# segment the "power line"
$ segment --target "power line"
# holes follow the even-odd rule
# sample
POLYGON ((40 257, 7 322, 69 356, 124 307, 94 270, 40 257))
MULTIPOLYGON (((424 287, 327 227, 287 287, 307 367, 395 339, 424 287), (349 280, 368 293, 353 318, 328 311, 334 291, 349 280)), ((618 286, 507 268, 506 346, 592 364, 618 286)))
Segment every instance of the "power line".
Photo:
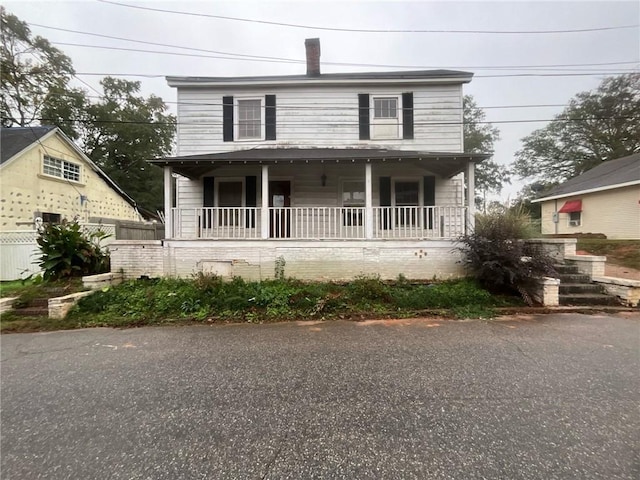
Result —
MULTIPOLYGON (((468 123, 457 121, 431 122, 415 122, 413 126, 440 126, 444 125, 455 126, 459 126, 467 124, 508 124, 529 123, 550 122, 554 121, 567 122, 601 121, 604 120, 635 120, 640 121, 640 119, 633 116, 604 116, 602 117, 555 118, 549 119, 531 119, 509 120, 477 121, 468 123)), ((203 122, 191 123, 182 121, 168 122, 135 121, 117 120, 75 119, 64 120, 48 118, 38 118, 37 120, 41 122, 45 122, 49 121, 54 122, 73 123, 118 124, 151 125, 172 125, 195 126, 220 126, 223 122, 203 122)), ((329 122, 325 124, 321 124, 317 122, 279 122, 278 125, 294 125, 299 127, 312 128, 316 129, 320 126, 336 127, 339 126, 350 126, 357 128, 358 122, 329 122)))
MULTIPOLYGON (((320 110, 359 111, 359 106, 348 107, 340 103, 323 102, 322 106, 314 105, 290 104, 277 106, 278 110, 320 110)), ((568 107, 569 103, 561 104, 525 104, 482 106, 476 107, 482 110, 489 109, 533 108, 568 107)), ((431 110, 435 111, 444 110, 452 110, 459 111, 464 109, 460 106, 438 106, 442 102, 422 102, 422 104, 431 105, 437 105, 426 107, 413 107, 414 112, 418 111, 431 110)), ((170 101, 162 100, 166 104, 189 106, 223 106, 222 102, 182 101, 170 101)), ((56 93, 51 93, 50 95, 63 97, 72 96, 72 94, 56 93)), ((97 95, 87 95, 87 98, 106 98, 101 94, 97 95)), ((305 97, 291 97, 287 96, 287 100, 296 99, 302 99, 305 97)), ((208 115, 208 117, 216 118, 216 115, 208 115)), ((267 108, 262 105, 262 109, 267 108)), ((218 117, 223 118, 220 114, 218 117)))
POLYGON ((576 29, 554 30, 521 30, 517 31, 473 30, 450 30, 428 29, 421 30, 417 29, 364 29, 333 27, 326 27, 270 21, 199 13, 172 10, 132 5, 106 0, 98 0, 99 2, 128 8, 190 16, 205 18, 211 18, 284 27, 297 28, 313 30, 342 32, 359 33, 427 33, 450 34, 564 34, 583 33, 638 28, 640 24, 576 29))
MULTIPOLYGON (((111 50, 137 52, 190 57, 205 58, 246 61, 254 61, 274 63, 293 63, 279 60, 244 58, 227 57, 176 52, 166 52, 122 47, 91 45, 62 42, 50 42, 56 45, 74 46, 88 48, 94 48, 111 50)), ((533 77, 542 76, 589 76, 612 75, 637 72, 636 68, 622 71, 618 69, 615 71, 593 71, 589 73, 531 73, 509 74, 474 75, 474 78, 489 78, 512 77, 524 77, 529 76, 533 77)), ((347 64, 351 66, 363 66, 356 64, 347 64)))
MULTIPOLYGON (((607 66, 627 64, 636 64, 640 63, 639 61, 622 61, 620 62, 586 63, 578 64, 558 64, 536 65, 512 65, 490 66, 469 65, 467 66, 427 66, 405 65, 360 64, 340 62, 323 62, 324 65, 356 66, 371 67, 400 68, 425 69, 434 68, 465 69, 480 69, 484 70, 495 69, 535 69, 579 67, 607 66)), ((154 42, 108 35, 49 26, 35 23, 29 25, 49 29, 84 35, 136 43, 208 53, 249 58, 275 60, 282 61, 288 63, 297 63, 304 64, 307 60, 278 57, 244 54, 177 45, 154 42)))

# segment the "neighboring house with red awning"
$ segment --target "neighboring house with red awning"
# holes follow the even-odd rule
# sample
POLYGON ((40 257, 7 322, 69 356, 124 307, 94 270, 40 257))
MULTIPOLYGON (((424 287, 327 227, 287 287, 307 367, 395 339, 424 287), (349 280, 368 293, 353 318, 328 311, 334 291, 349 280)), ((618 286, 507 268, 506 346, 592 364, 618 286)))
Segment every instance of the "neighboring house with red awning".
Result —
POLYGON ((542 234, 573 234, 594 233, 603 234, 612 239, 640 239, 640 152, 620 159, 607 161, 596 167, 558 186, 545 194, 545 196, 533 201, 541 203, 542 225, 542 234))

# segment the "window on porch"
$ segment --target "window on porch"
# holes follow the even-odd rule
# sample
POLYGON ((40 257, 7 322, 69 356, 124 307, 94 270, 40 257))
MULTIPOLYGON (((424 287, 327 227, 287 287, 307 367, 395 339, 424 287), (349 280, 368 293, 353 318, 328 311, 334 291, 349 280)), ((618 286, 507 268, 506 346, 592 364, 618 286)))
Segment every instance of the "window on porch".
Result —
POLYGON ((396 180, 394 183, 394 196, 395 216, 395 225, 400 226, 408 225, 413 226, 417 225, 418 218, 416 214, 418 209, 409 207, 420 207, 420 181, 408 181, 396 180))
POLYGON ((354 181, 348 180, 343 182, 342 187, 343 222, 343 226, 363 226, 364 224, 362 207, 363 209, 365 205, 365 182, 361 181, 354 181))
POLYGON ((222 207, 218 212, 218 226, 241 226, 241 218, 239 209, 233 207, 243 207, 243 181, 220 181, 218 184, 218 207, 222 207))

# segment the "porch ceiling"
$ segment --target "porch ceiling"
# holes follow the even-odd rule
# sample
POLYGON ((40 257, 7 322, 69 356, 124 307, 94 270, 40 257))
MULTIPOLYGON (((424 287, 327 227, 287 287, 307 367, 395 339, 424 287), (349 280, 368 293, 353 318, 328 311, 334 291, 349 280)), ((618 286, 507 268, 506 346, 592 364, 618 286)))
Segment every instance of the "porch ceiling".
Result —
POLYGON ((284 164, 334 163, 340 164, 369 163, 377 164, 399 162, 406 162, 418 165, 442 177, 451 177, 465 170, 466 166, 470 162, 478 163, 490 157, 488 154, 467 153, 429 152, 403 150, 344 148, 261 148, 255 149, 233 151, 221 153, 194 155, 154 159, 149 162, 161 166, 171 166, 176 173, 195 180, 211 170, 212 166, 219 166, 233 164, 263 164, 267 165, 284 164))

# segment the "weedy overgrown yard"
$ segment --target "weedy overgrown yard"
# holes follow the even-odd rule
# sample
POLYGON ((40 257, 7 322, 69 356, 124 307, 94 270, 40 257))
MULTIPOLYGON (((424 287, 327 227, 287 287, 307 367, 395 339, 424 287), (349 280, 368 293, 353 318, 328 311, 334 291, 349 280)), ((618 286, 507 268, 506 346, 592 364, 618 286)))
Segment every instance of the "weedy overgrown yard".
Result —
MULTIPOLYGON (((95 326, 134 326, 165 323, 214 322, 265 322, 308 319, 355 319, 388 316, 411 316, 429 311, 459 317, 489 317, 494 315, 492 308, 520 304, 516 298, 493 296, 470 279, 420 284, 412 283, 402 278, 392 282, 385 282, 378 278, 362 277, 347 283, 304 282, 292 279, 281 279, 252 282, 237 278, 227 281, 215 276, 199 274, 191 279, 168 278, 130 281, 117 286, 106 288, 82 299, 72 310, 65 320, 66 329, 71 325, 77 328, 95 326)), ((4 325, 4 331, 11 330, 10 326, 4 325)))

